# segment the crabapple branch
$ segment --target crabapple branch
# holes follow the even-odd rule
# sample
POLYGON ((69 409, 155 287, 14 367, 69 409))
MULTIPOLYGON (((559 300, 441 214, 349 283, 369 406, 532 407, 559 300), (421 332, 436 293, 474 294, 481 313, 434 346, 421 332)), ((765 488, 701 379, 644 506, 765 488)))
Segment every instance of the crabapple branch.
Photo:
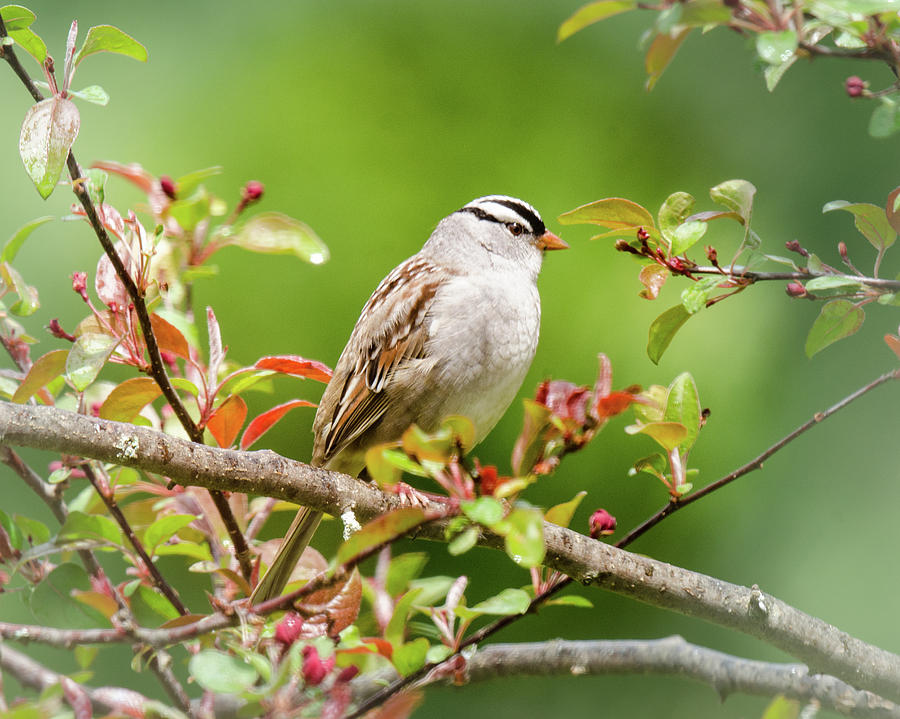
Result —
MULTIPOLYGON (((857 639, 754 588, 741 587, 645 557, 635 555, 558 526, 545 524, 546 564, 580 581, 648 603, 742 631, 784 650, 807 664, 813 671, 827 673, 896 701, 900 699, 900 657, 857 639)), ((103 420, 44 406, 26 406, 0 402, 0 444, 36 448, 90 457, 167 476, 182 484, 222 490, 263 494, 313 507, 337 516, 351 510, 363 522, 400 506, 400 500, 350 477, 293 461, 269 451, 247 452, 219 449, 181 440, 147 428, 103 420)), ((415 536, 444 542, 445 521, 438 520, 420 527, 415 536)), ((503 547, 503 538, 483 531, 479 544, 494 548, 503 547)))
POLYGON ((760 272, 747 269, 741 266, 736 266, 727 271, 724 267, 702 266, 688 268, 691 274, 721 275, 725 278, 732 278, 750 281, 752 283, 763 281, 775 281, 808 280, 818 277, 844 277, 857 283, 876 288, 894 291, 900 291, 900 280, 891 280, 882 278, 809 271, 785 272, 760 272))

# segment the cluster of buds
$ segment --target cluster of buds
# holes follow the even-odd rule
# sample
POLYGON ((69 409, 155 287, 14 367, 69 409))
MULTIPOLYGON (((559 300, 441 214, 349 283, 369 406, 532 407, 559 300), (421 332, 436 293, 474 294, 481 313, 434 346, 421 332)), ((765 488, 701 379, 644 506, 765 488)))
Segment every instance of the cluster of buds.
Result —
POLYGON ((845 82, 845 91, 849 97, 854 98, 865 96, 868 91, 868 83, 857 76, 849 76, 845 82))
POLYGON ((654 262, 668 268, 672 273, 691 277, 691 272, 697 265, 685 257, 679 256, 668 256, 664 248, 658 244, 652 248, 650 244, 651 235, 645 227, 638 227, 636 233, 637 245, 624 239, 617 240, 615 244, 615 250, 648 258, 654 262))

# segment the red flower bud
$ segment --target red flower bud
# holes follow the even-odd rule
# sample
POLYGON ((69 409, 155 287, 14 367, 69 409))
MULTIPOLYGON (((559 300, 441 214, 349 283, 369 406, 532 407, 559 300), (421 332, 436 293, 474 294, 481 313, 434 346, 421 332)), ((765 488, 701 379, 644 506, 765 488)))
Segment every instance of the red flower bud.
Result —
POLYGON ((799 254, 804 257, 809 257, 809 252, 803 248, 797 240, 786 241, 785 245, 786 249, 792 252, 799 254))
POLYGON ((177 185, 171 177, 167 175, 160 176, 160 184, 162 192, 171 200, 175 200, 177 195, 177 185))
POLYGON ((705 250, 708 261, 716 267, 718 263, 717 258, 717 249, 711 246, 706 246, 705 250))
POLYGON ((242 189, 241 200, 245 204, 257 201, 262 197, 265 188, 262 182, 256 181, 248 181, 242 189))
POLYGON ((72 276, 72 287, 74 291, 80 295, 85 302, 89 301, 86 289, 87 275, 85 272, 75 272, 72 276))
POLYGON ((303 648, 303 664, 302 671, 305 682, 307 686, 318 686, 333 669, 335 661, 334 656, 329 657, 328 659, 322 660, 315 647, 311 645, 308 645, 303 648))
POLYGON ((797 282, 791 282, 787 284, 785 289, 788 296, 797 298, 806 296, 807 293, 805 287, 801 283, 797 282))
POLYGON ((351 665, 346 667, 340 672, 336 678, 336 682, 348 682, 357 676, 359 672, 359 668, 355 665, 351 665))
POLYGON ((845 82, 845 91, 849 97, 854 98, 862 96, 868 88, 868 83, 864 81, 858 76, 849 76, 845 82))
POLYGON ((76 339, 75 336, 65 331, 61 326, 58 319, 54 318, 50 322, 47 329, 54 337, 67 340, 73 343, 76 339))
POLYGON ((602 535, 608 535, 613 533, 616 528, 616 519, 604 509, 597 509, 591 516, 589 522, 590 536, 595 539, 602 535))
POLYGON ((287 613, 276 626, 275 631, 275 639, 286 647, 290 646, 299 638, 304 620, 296 613, 287 613))
POLYGON ((841 257, 844 262, 849 262, 848 255, 848 251, 845 242, 841 241, 838 245, 838 250, 841 257))
POLYGON ((491 465, 479 468, 479 480, 482 495, 493 495, 496 490, 501 483, 498 479, 498 475, 496 466, 491 465))

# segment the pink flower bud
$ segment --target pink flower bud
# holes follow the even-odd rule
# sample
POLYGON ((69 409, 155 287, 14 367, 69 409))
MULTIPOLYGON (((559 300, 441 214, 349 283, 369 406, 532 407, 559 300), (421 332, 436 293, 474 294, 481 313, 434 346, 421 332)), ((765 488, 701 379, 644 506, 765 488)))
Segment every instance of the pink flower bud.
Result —
POLYGON ((329 657, 328 659, 322 660, 315 647, 311 645, 308 645, 303 648, 303 664, 302 671, 305 682, 307 686, 318 686, 333 669, 335 660, 333 656, 329 657))
POLYGON ((797 298, 806 296, 807 293, 805 287, 801 283, 797 282, 791 282, 786 285, 785 290, 788 296, 797 298))
POLYGON ((276 626, 275 631, 275 639, 286 647, 290 646, 299 638, 303 623, 302 617, 295 613, 287 613, 276 626))
POLYGON ((849 76, 845 82, 845 91, 849 97, 854 98, 862 96, 867 89, 868 83, 864 81, 858 76, 849 76))
POLYGON ((57 318, 53 318, 48 325, 48 329, 52 336, 60 339, 64 339, 73 342, 77 339, 75 336, 65 331, 61 326, 57 318))
POLYGON ((265 189, 263 183, 256 181, 248 181, 242 189, 242 201, 244 204, 257 201, 262 197, 265 189))
POLYGON ((717 249, 711 246, 706 246, 705 250, 708 261, 713 265, 717 265, 718 262, 717 257, 717 249))
POLYGON ((75 272, 72 276, 72 287, 74 291, 80 295, 85 302, 89 301, 86 289, 87 275, 85 272, 75 272))
POLYGON ((648 231, 643 227, 639 227, 636 234, 638 240, 644 242, 649 240, 650 236, 648 231))
POLYGON ((171 177, 167 175, 160 176, 160 184, 162 192, 171 200, 175 200, 177 195, 177 185, 171 177))
POLYGON ((809 257, 809 252, 803 248, 797 240, 786 241, 785 245, 786 249, 792 252, 799 254, 804 257, 809 257))
POLYGON ((848 251, 845 242, 841 241, 838 244, 838 250, 840 255, 842 259, 845 263, 849 261, 848 258, 848 251))
POLYGON ((591 516, 589 521, 590 537, 597 539, 599 536, 612 534, 616 528, 616 519, 603 508, 596 510, 591 516))

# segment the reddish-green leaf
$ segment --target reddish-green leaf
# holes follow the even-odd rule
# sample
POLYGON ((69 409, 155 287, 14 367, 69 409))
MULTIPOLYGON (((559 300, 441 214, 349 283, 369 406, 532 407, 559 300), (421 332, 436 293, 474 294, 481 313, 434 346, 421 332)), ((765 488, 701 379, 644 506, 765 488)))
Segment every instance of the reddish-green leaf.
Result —
POLYGON ((12 397, 13 403, 24 403, 39 390, 52 380, 62 374, 65 368, 69 350, 54 350, 44 355, 34 362, 25 378, 12 397))
POLYGON ((76 66, 87 56, 100 52, 110 52, 131 57, 142 62, 146 62, 148 57, 146 47, 118 28, 108 25, 101 25, 90 28, 85 41, 74 60, 76 66))
POLYGON ((123 422, 131 422, 147 404, 153 401, 161 394, 161 390, 154 379, 147 377, 134 377, 123 382, 113 389, 100 407, 99 416, 104 419, 123 422))
POLYGON ((641 270, 639 276, 640 282, 644 285, 645 289, 641 290, 639 294, 642 297, 649 300, 653 300, 657 298, 662 287, 671 273, 666 266, 655 264, 645 265, 641 270))
POLYGON ((656 318, 650 326, 647 350, 648 356, 654 364, 658 364, 662 356, 677 332, 691 316, 687 309, 683 305, 679 304, 667 310, 656 318))
POLYGON ((0 262, 0 289, 11 288, 19 298, 16 302, 9 307, 10 312, 19 316, 30 316, 39 308, 39 299, 37 289, 27 284, 19 272, 7 262, 0 262))
POLYGON ((891 223, 885 210, 875 205, 868 203, 849 203, 845 201, 834 201, 826 204, 823 208, 823 213, 839 209, 847 211, 854 215, 854 222, 857 229, 877 250, 882 251, 888 248, 894 243, 897 233, 891 223))
POLYGON ((243 451, 247 449, 273 426, 290 410, 299 407, 315 407, 316 404, 305 400, 295 399, 277 406, 259 415, 252 420, 244 432, 240 441, 240 447, 243 451))
POLYGON ((169 352, 184 359, 190 358, 190 349, 187 341, 181 331, 172 324, 157 314, 153 314, 150 318, 153 332, 160 350, 169 352))
POLYGON ((323 263, 329 259, 328 248, 310 227, 304 223, 281 213, 271 212, 256 215, 249 220, 228 240, 228 244, 233 244, 255 252, 273 254, 292 254, 303 260, 315 265, 323 263))
POLYGON ((206 426, 220 447, 227 448, 233 444, 243 424, 247 414, 247 405, 239 395, 232 395, 225 400, 210 416, 206 426))
POLYGON ((889 223, 895 232, 900 232, 900 187, 896 187, 888 196, 885 211, 887 219, 889 223))
POLYGON ((884 337, 884 339, 889 348, 897 355, 898 359, 900 359, 900 337, 894 335, 886 334, 884 337))
POLYGON ((550 425, 551 409, 531 399, 526 398, 523 402, 524 408, 524 415, 523 428, 516 442, 512 455, 512 465, 514 473, 518 476, 530 473, 534 465, 539 459, 543 450, 542 434, 550 425))
POLYGON ((688 431, 687 427, 679 422, 663 421, 644 424, 629 425, 625 431, 629 434, 645 434, 651 437, 661 445, 666 451, 670 451, 685 442, 688 436, 688 431))
POLYGON ((557 41, 561 42, 577 32, 592 24, 607 18, 633 9, 636 5, 635 0, 596 0, 579 8, 575 13, 562 23, 558 31, 557 41))
POLYGON ((41 197, 45 199, 51 194, 57 183, 66 161, 69 150, 77 136, 80 125, 80 116, 77 108, 72 101, 57 94, 34 105, 29 109, 23 122, 19 143, 19 151, 26 169, 41 197))
POLYGON ((66 363, 66 375, 76 390, 83 391, 94 381, 118 343, 119 339, 105 334, 90 332, 86 332, 79 335, 69 352, 66 363))
POLYGON ((860 328, 863 323, 865 315, 862 308, 845 299, 836 299, 825 304, 810 330, 806 341, 805 350, 807 357, 811 357, 829 345, 854 333, 860 328))
POLYGON ((623 198, 607 198, 586 204, 560 215, 558 219, 560 223, 569 225, 574 224, 594 224, 614 230, 629 231, 642 227, 648 229, 655 228, 653 218, 649 211, 639 204, 623 198))
POLYGON ((332 371, 328 366, 320 362, 292 355, 282 355, 278 356, 269 356, 260 358, 255 364, 255 368, 269 370, 298 377, 314 379, 327 384, 331 379, 332 371))
POLYGON ((359 613, 362 597, 362 582, 358 570, 354 569, 349 576, 343 580, 312 593, 303 599, 298 608, 301 614, 307 617, 303 625, 302 636, 307 637, 323 636, 327 634, 336 635, 355 622, 359 613))
POLYGON ((427 519, 424 510, 418 507, 409 507, 391 511, 368 523, 359 531, 354 534, 339 547, 337 555, 337 563, 341 565, 346 564, 367 551, 372 549, 403 535, 411 529, 423 523, 427 519))
POLYGON ((648 77, 646 84, 648 90, 652 90, 655 85, 673 58, 682 43, 692 29, 688 27, 679 30, 674 35, 664 34, 657 34, 649 48, 645 57, 645 67, 648 77))

